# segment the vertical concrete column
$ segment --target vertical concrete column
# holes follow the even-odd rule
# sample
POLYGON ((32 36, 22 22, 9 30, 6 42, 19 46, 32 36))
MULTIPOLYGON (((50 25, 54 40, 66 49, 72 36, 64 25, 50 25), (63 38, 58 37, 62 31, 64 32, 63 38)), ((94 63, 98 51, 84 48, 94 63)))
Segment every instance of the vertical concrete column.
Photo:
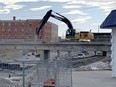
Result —
POLYGON ((96 55, 96 51, 94 51, 94 55, 96 55))
POLYGON ((71 51, 68 51, 69 58, 71 55, 71 51))
POLYGON ((22 62, 23 68, 23 87, 25 87, 25 68, 24 70, 25 65, 24 61, 22 62))
POLYGON ((58 49, 57 51, 57 57, 61 56, 60 55, 60 51, 58 49))
POLYGON ((70 72, 71 83, 71 87, 73 87, 72 74, 72 60, 71 55, 71 51, 68 51, 69 58, 71 58, 70 65, 70 69, 71 67, 70 72))
POLYGON ((44 50, 44 60, 49 60, 50 56, 50 50, 44 50))

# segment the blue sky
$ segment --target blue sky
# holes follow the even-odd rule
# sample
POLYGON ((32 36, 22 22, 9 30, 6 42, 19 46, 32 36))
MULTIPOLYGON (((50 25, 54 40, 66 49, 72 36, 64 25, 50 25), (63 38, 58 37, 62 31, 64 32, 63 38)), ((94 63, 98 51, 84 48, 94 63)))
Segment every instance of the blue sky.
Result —
MULTIPOLYGON (((23 20, 30 19, 41 19, 45 15, 47 11, 51 9, 65 16, 66 17, 71 21, 74 28, 75 30, 76 28, 76 32, 83 31, 87 31, 92 30, 92 32, 111 32, 111 30, 105 29, 99 29, 99 25, 103 22, 109 13, 116 8, 116 0, 0 0, 0 19, 3 20, 12 20, 12 17, 15 16, 16 16, 17 21, 19 19, 25 19, 23 20)), ((51 18, 48 20, 54 23, 58 24, 59 30, 58 28, 59 34, 59 36, 65 36, 65 33, 68 28, 67 25, 55 19, 51 18)))

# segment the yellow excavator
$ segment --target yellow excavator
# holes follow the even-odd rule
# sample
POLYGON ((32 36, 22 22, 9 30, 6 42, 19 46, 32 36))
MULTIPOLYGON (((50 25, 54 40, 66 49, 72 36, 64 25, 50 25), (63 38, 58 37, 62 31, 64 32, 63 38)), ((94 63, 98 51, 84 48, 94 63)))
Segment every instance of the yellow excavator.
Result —
POLYGON ((94 39, 94 35, 90 32, 82 32, 76 33, 76 31, 73 27, 70 21, 70 20, 67 19, 67 18, 60 14, 52 10, 49 10, 40 22, 40 26, 37 28, 36 29, 36 33, 40 38, 40 33, 43 27, 49 18, 52 17, 56 19, 65 23, 68 27, 67 31, 66 32, 66 36, 65 34, 66 38, 66 39, 71 40, 76 40, 87 39, 91 40, 94 39), (56 14, 55 16, 53 13, 53 12, 56 14))

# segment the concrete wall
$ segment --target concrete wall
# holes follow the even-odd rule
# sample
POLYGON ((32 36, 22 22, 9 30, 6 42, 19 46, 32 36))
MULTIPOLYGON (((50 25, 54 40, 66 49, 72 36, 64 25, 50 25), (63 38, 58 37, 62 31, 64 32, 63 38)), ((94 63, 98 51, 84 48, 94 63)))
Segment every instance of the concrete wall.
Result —
POLYGON ((116 52, 115 54, 116 50, 116 28, 113 28, 112 31, 112 37, 111 41, 112 45, 111 47, 112 55, 111 53, 112 63, 111 61, 112 69, 112 77, 116 77, 116 52))

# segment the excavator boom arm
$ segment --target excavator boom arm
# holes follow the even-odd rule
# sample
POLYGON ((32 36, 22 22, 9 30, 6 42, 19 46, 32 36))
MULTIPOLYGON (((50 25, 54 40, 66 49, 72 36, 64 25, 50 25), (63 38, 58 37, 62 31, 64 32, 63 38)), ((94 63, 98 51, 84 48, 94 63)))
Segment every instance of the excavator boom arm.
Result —
POLYGON ((38 36, 40 32, 43 27, 47 21, 50 17, 52 12, 52 10, 49 10, 40 22, 40 24, 39 28, 36 28, 36 33, 38 36))
POLYGON ((65 17, 56 12, 53 12, 57 14, 58 15, 53 15, 52 12, 52 10, 49 10, 40 22, 40 24, 39 28, 36 28, 36 33, 38 36, 41 31, 43 27, 49 18, 52 17, 67 24, 68 28, 69 28, 66 32, 66 36, 75 36, 75 29, 73 29, 73 27, 70 21, 65 17))
POLYGON ((69 29, 73 29, 73 27, 70 21, 65 17, 61 16, 61 18, 59 15, 59 17, 55 15, 51 14, 51 18, 52 17, 65 23, 66 23, 69 29))

